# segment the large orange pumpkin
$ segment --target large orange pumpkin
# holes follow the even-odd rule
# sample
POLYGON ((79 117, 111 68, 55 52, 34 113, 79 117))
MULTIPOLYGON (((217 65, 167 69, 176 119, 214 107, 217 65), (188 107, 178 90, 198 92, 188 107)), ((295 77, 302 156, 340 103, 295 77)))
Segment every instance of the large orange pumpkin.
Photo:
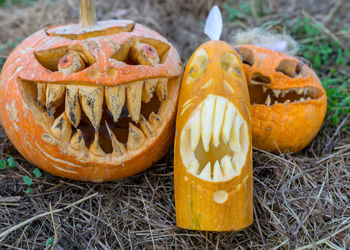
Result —
POLYGON ((296 152, 306 147, 317 134, 322 124, 325 117, 327 106, 327 98, 326 93, 314 71, 301 61, 294 57, 267 49, 251 45, 243 45, 235 47, 242 57, 244 65, 244 70, 249 86, 251 108, 253 139, 253 145, 258 148, 276 153, 283 152, 296 152))
POLYGON ((253 180, 252 175, 252 152, 249 101, 248 90, 242 64, 236 51, 226 43, 221 41, 211 41, 201 45, 194 53, 190 59, 184 73, 181 86, 176 124, 174 170, 176 217, 178 227, 197 230, 224 231, 237 231, 249 226, 253 220, 252 197, 253 180))
POLYGON ((60 25, 48 27, 35 33, 18 46, 8 58, 2 70, 0 86, 1 122, 10 140, 23 156, 31 162, 52 174, 78 180, 101 181, 112 180, 132 175, 144 170, 162 157, 173 142, 174 123, 179 89, 179 78, 182 68, 178 54, 172 45, 163 37, 154 31, 142 25, 126 20, 116 20, 96 22, 93 0, 81 0, 81 24, 60 25))

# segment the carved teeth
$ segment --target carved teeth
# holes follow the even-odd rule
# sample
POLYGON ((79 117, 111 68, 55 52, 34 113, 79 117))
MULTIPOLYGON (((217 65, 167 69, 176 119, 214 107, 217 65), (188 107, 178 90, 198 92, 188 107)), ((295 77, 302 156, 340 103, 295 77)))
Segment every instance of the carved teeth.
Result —
POLYGON ((278 104, 278 101, 276 99, 273 105, 278 104))
POLYGON ((142 100, 144 103, 148 103, 152 98, 156 89, 157 84, 158 80, 159 79, 149 79, 151 80, 146 80, 144 83, 142 94, 142 100))
POLYGON ((142 116, 141 115, 140 127, 144 134, 148 137, 152 137, 153 135, 152 127, 150 123, 142 116))
POLYGON ((268 106, 270 106, 271 102, 271 99, 269 94, 265 102, 265 104, 268 106))
POLYGON ((227 103, 224 118, 224 122, 222 130, 222 138, 225 144, 228 142, 231 134, 231 131, 233 123, 235 117, 235 113, 236 111, 234 107, 231 103, 227 103))
POLYGON ((93 143, 90 145, 89 152, 94 155, 99 156, 104 156, 106 155, 104 151, 101 148, 99 144, 99 133, 97 132, 95 132, 95 137, 93 143))
POLYGON ((217 97, 216 99, 215 112, 213 128, 213 145, 216 147, 218 147, 220 143, 220 134, 221 132, 224 119, 224 115, 225 111, 226 101, 225 99, 221 97, 217 97))
POLYGON ((217 160, 214 165, 213 176, 213 180, 216 181, 223 181, 224 179, 223 174, 222 176, 222 171, 219 163, 218 160, 217 160))
POLYGON ((285 97, 285 96, 288 92, 288 90, 282 90, 282 92, 281 97, 285 97))
POLYGON ((264 86, 262 86, 264 94, 268 89, 268 87, 264 86))
POLYGON ((199 108, 194 114, 192 118, 191 119, 191 151, 194 152, 198 144, 200 139, 201 123, 201 113, 199 108))
POLYGON ((214 115, 215 103, 215 97, 214 95, 210 95, 203 104, 203 106, 201 112, 201 131, 203 147, 206 153, 207 152, 209 151, 209 145, 212 135, 212 128, 214 115))
POLYGON ((76 129, 78 125, 79 125, 81 117, 81 108, 79 102, 79 88, 76 86, 67 86, 66 89, 65 109, 66 116, 67 116, 69 120, 76 129))
POLYGON ((275 96, 278 98, 281 92, 281 90, 273 90, 275 96))
POLYGON ((296 90, 297 94, 300 95, 303 93, 304 89, 303 88, 299 88, 297 89, 296 90))
POLYGON ((77 132, 72 136, 70 144, 71 144, 71 147, 77 150, 87 150, 87 149, 83 135, 80 129, 77 129, 77 132))
POLYGON ((135 150, 141 146, 144 142, 145 140, 145 136, 140 129, 135 126, 131 123, 129 123, 129 133, 127 143, 127 149, 130 150, 135 150))
POLYGON ((285 104, 289 104, 290 102, 290 100, 288 99, 283 103, 285 104))
POLYGON ((221 168, 225 179, 230 179, 234 177, 235 175, 235 173, 232 164, 231 159, 232 158, 227 155, 221 159, 221 168))
POLYGON ((243 123, 243 121, 240 115, 236 115, 232 130, 231 134, 230 143, 230 147, 232 151, 239 152, 241 151, 240 142, 240 128, 243 123))
POLYGON ((53 112, 56 107, 63 103, 65 95, 65 85, 61 84, 47 84, 46 93, 46 107, 52 112, 49 112, 49 116, 51 116, 53 112))
POLYGON ((70 123, 64 112, 54 121, 54 122, 51 128, 51 132, 53 135, 55 137, 60 140, 65 141, 69 141, 71 137, 72 131, 70 123))
POLYGON ((148 121, 149 119, 150 124, 151 124, 153 129, 159 128, 161 125, 161 121, 159 116, 153 112, 150 115, 148 121))
POLYGON ((96 131, 99 129, 101 117, 102 117, 102 107, 103 103, 104 91, 103 87, 79 87, 79 92, 81 103, 82 108, 84 112, 89 119, 96 131))
POLYGON ((135 82, 127 86, 126 95, 126 102, 128 111, 131 118, 135 123, 138 123, 140 118, 141 106, 141 99, 142 95, 143 81, 138 81, 140 82, 135 82))
POLYGON ((47 84, 45 83, 37 83, 37 85, 38 95, 37 100, 40 106, 45 106, 46 104, 46 92, 47 84))
POLYGON ((144 43, 141 43, 137 41, 133 45, 131 49, 131 53, 130 54, 132 59, 136 61, 140 64, 143 65, 147 65, 154 66, 158 64, 160 60, 158 55, 156 49, 148 44, 144 43))
POLYGON ((124 155, 127 152, 125 147, 124 144, 118 141, 115 135, 110 129, 107 122, 105 122, 107 129, 108 132, 111 139, 113 150, 112 154, 117 157, 124 155))
POLYGON ((160 102, 165 101, 167 96, 167 85, 168 79, 164 78, 163 79, 159 79, 156 89, 156 93, 160 102))
POLYGON ((206 180, 210 181, 211 179, 211 164, 209 161, 206 166, 204 168, 199 175, 200 178, 206 180))
POLYGON ((197 159, 193 159, 190 164, 189 167, 188 171, 193 174, 196 175, 198 172, 200 164, 199 163, 197 159))
POLYGON ((306 99, 302 97, 301 99, 300 97, 300 102, 304 102, 305 100, 306 99))
POLYGON ((117 86, 113 87, 107 87, 105 88, 105 92, 106 104, 112 115, 115 123, 116 122, 117 122, 122 111, 125 101, 125 86, 117 86))

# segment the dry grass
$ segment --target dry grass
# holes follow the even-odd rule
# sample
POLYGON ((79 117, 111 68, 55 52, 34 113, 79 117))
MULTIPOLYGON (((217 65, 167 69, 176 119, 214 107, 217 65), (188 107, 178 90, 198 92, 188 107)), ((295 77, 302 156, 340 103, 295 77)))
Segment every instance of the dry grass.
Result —
MULTIPOLYGON (((254 224, 244 231, 227 233, 203 232, 183 230, 176 227, 174 207, 173 172, 173 153, 169 152, 167 156, 146 172, 124 180, 100 184, 76 182, 52 176, 46 173, 40 178, 34 178, 32 195, 25 195, 26 186, 21 179, 26 175, 33 176, 32 171, 34 167, 23 158, 10 143, 3 130, 0 131, 0 158, 13 156, 18 164, 16 169, 4 170, 0 171, 0 247, 18 249, 44 249, 47 238, 53 238, 56 249, 84 249, 91 248, 102 249, 195 248, 225 249, 240 248, 305 248, 332 248, 337 249, 350 247, 350 156, 349 117, 343 116, 338 126, 333 126, 327 120, 319 134, 308 148, 299 153, 278 156, 258 150, 254 150, 254 224)), ((206 40, 202 32, 202 22, 205 18, 210 7, 214 1, 120 1, 106 0, 97 2, 98 16, 103 19, 116 18, 133 19, 138 22, 148 25, 166 36, 179 50, 184 62, 199 44, 206 40)), ((50 24, 78 20, 78 1, 68 0, 56 1, 40 0, 34 6, 24 9, 0 9, 0 41, 6 49, 0 53, 2 57, 6 57, 11 49, 9 42, 16 42, 15 38, 24 38, 38 29, 50 24)), ((304 10, 318 20, 328 23, 330 9, 339 1, 313 1, 302 7, 298 1, 267 1, 273 11, 268 16, 254 18, 232 23, 225 23, 224 39, 228 39, 232 30, 238 27, 251 27, 262 24, 268 20, 278 20, 287 12, 293 17, 299 17, 304 10)), ((349 4, 340 1, 336 16, 349 23, 349 4)))

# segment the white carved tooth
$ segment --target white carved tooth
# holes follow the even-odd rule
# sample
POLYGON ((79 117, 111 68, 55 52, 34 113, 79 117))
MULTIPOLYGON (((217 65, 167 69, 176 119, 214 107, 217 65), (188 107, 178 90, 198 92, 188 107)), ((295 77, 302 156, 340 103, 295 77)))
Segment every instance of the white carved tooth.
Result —
POLYGON ((65 94, 65 85, 63 84, 47 84, 46 91, 46 106, 49 111, 49 115, 50 117, 53 113, 54 109, 64 102, 65 94))
POLYGON ((217 160, 214 165, 213 174, 213 181, 223 181, 224 179, 223 174, 222 176, 222 171, 219 163, 218 160, 217 160))
POLYGON ((77 131, 72 137, 70 143, 72 148, 77 149, 75 150, 80 150, 82 151, 87 150, 87 149, 83 135, 80 129, 77 129, 77 131))
POLYGON ((117 157, 124 155, 127 152, 125 147, 124 144, 118 141, 115 135, 111 130, 109 127, 107 122, 105 120, 105 122, 107 129, 108 132, 111 139, 113 150, 112 154, 117 157))
POLYGON ((222 129, 222 138, 225 144, 228 142, 231 134, 231 130, 233 125, 234 117, 235 119, 236 110, 231 102, 227 102, 225 111, 223 128, 222 129))
POLYGON ((117 122, 122 111, 123 107, 125 103, 125 86, 121 85, 122 86, 107 87, 105 88, 105 92, 106 104, 111 113, 113 117, 114 122, 117 122))
POLYGON ((144 103, 148 103, 152 98, 156 89, 157 84, 158 80, 159 79, 148 79, 150 80, 145 80, 142 93, 142 100, 144 103))
POLYGON ((201 115, 200 106, 195 112, 192 117, 191 120, 191 151, 194 152, 199 142, 201 133, 201 115))
POLYGON ((82 87, 80 85, 79 89, 79 93, 81 104, 81 106, 84 112, 94 127, 96 132, 99 129, 101 117, 102 117, 102 110, 104 95, 104 91, 103 87, 92 87, 88 86, 82 87))
POLYGON ((81 109, 79 101, 79 88, 76 86, 69 85, 71 86, 66 86, 66 91, 65 108, 66 116, 67 116, 69 120, 76 129, 78 125, 79 125, 81 117, 81 109))
POLYGON ((311 99, 311 97, 307 97, 306 100, 306 101, 310 101, 311 99))
POLYGON ((220 143, 220 131, 221 133, 224 118, 226 102, 226 99, 222 97, 217 97, 216 100, 215 111, 213 129, 213 145, 216 147, 218 147, 220 143))
POLYGON ((90 146, 89 149, 89 153, 90 153, 97 156, 104 156, 106 155, 104 151, 101 148, 99 142, 99 133, 97 132, 95 132, 95 137, 93 142, 90 146))
POLYGON ((154 133, 152 129, 152 125, 141 115, 140 127, 144 134, 148 137, 152 137, 154 134, 154 133))
POLYGON ((300 102, 305 102, 305 98, 301 97, 303 98, 300 98, 300 102))
POLYGON ((159 116, 153 112, 149 115, 149 120, 148 118, 150 125, 151 123, 152 129, 155 129, 161 126, 161 121, 159 116))
POLYGON ((239 114, 237 113, 236 117, 235 118, 234 123, 231 134, 230 141, 230 146, 231 150, 235 152, 239 152, 241 151, 240 138, 240 128, 243 123, 243 120, 239 114))
POLYGON ((167 87, 168 79, 166 78, 162 78, 164 79, 159 79, 158 83, 156 87, 156 93, 160 102, 165 101, 167 97, 167 87))
POLYGON ((63 112, 54 122, 51 128, 51 132, 53 135, 55 137, 60 140, 65 141, 69 141, 71 137, 72 132, 71 125, 68 119, 65 114, 65 112, 63 112))
POLYGON ((204 168, 199 175, 199 178, 210 181, 211 179, 211 164, 209 161, 206 166, 204 168))
POLYGON ((47 84, 45 83, 37 83, 37 89, 38 93, 37 100, 39 105, 44 107, 46 104, 46 92, 47 84))
POLYGON ((197 175, 198 171, 200 166, 198 160, 194 158, 191 162, 189 166, 188 171, 194 175, 197 175))
POLYGON ((205 152, 209 152, 209 145, 212 135, 212 130, 214 114, 215 104, 215 96, 213 95, 209 95, 205 101, 202 108, 201 115, 201 134, 203 146, 205 152))
POLYGON ((288 99, 283 103, 285 104, 289 104, 290 102, 290 100, 288 99))
POLYGON ((221 159, 221 170, 222 168, 223 175, 226 181, 227 180, 232 178, 236 175, 235 174, 232 164, 231 159, 232 158, 227 155, 221 159))
POLYGON ((274 90, 273 89, 274 94, 276 97, 277 98, 278 98, 281 92, 281 90, 276 90, 278 89, 274 90))
POLYGON ((286 93, 286 90, 282 90, 281 95, 281 97, 285 97, 286 93))
POLYGON ((145 140, 145 136, 142 131, 131 123, 129 123, 129 131, 127 143, 127 149, 130 150, 135 150, 139 148, 143 144, 145 140))
POLYGON ((143 81, 139 81, 128 85, 127 87, 126 102, 127 108, 129 112, 129 114, 132 120, 137 123, 139 122, 141 109, 141 102, 143 85, 143 81))
POLYGON ((304 89, 302 88, 297 88, 296 91, 298 95, 301 95, 303 93, 304 89))
POLYGON ((262 86, 264 94, 268 89, 268 87, 264 86, 262 86))
POLYGON ((268 106, 270 106, 271 102, 271 99, 269 94, 265 102, 265 104, 268 106))
POLYGON ((309 91, 309 88, 306 88, 302 90, 304 90, 303 94, 304 94, 305 97, 308 93, 309 91))

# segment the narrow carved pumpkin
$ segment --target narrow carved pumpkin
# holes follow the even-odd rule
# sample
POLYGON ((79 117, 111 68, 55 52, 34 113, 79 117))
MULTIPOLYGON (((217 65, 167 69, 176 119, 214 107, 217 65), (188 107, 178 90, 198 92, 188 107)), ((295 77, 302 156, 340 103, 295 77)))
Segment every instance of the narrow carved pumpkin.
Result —
POLYGON ((277 153, 282 152, 296 152, 301 150, 307 146, 317 134, 322 124, 325 117, 327 106, 327 98, 326 93, 314 71, 301 61, 296 58, 267 49, 251 45, 236 46, 236 50, 241 54, 244 64, 244 69, 249 86, 249 90, 251 106, 253 141, 254 146, 261 149, 277 153))
POLYGON ((126 20, 116 20, 96 22, 93 0, 81 0, 81 24, 60 25, 52 26, 39 31, 28 38, 14 50, 8 58, 3 68, 0 85, 0 113, 2 124, 8 136, 16 148, 32 163, 55 175, 78 180, 100 181, 116 179, 132 175, 144 170, 163 156, 172 143, 177 100, 179 91, 179 78, 182 68, 178 54, 172 45, 164 38, 154 31, 142 25, 126 20))
POLYGON ((174 172, 175 184, 175 198, 177 225, 182 228, 199 230, 222 231, 237 231, 250 225, 253 221, 252 198, 252 155, 249 95, 242 64, 236 51, 226 43, 221 41, 210 41, 200 46, 191 57, 185 70, 181 86, 176 124, 174 172))

